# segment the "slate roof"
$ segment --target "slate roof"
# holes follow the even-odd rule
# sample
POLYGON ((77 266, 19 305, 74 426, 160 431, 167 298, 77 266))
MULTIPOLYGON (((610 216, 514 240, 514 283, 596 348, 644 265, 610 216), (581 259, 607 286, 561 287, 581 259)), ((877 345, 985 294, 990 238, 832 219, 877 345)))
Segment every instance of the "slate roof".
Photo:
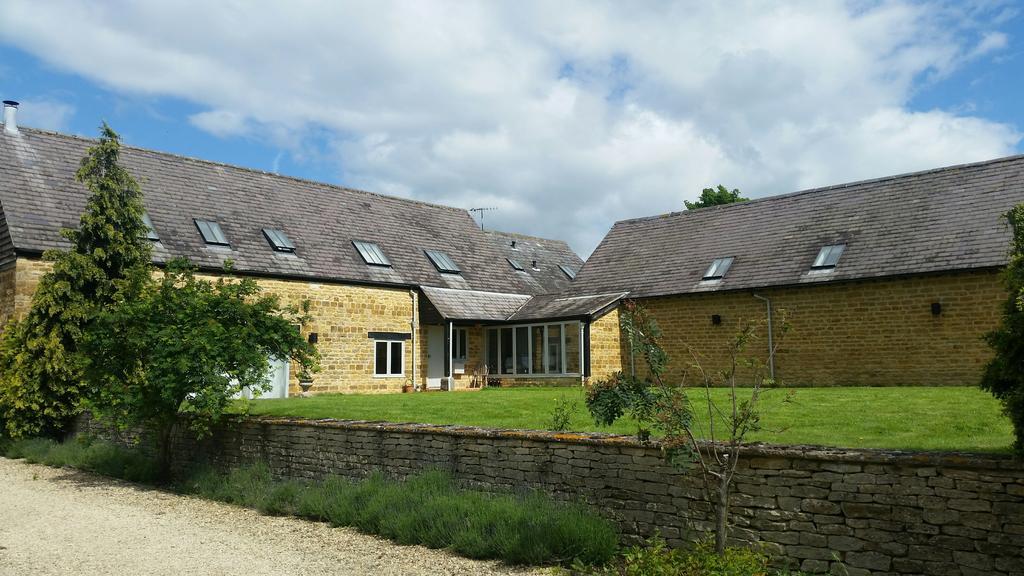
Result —
MULTIPOLYGON (((517 277, 490 236, 482 232, 465 210, 376 194, 138 148, 124 146, 121 161, 138 180, 145 194, 144 204, 162 241, 154 245, 156 261, 184 255, 205 269, 220 269, 225 258, 231 258, 238 272, 388 285, 433 286, 493 292, 534 293, 537 287, 517 277), (193 222, 193 217, 218 221, 231 244, 229 248, 205 246, 193 222), (393 265, 392 269, 366 265, 352 245, 353 239, 378 243, 393 265), (260 230, 265 227, 284 230, 298 248, 293 255, 273 251, 260 230), (463 271, 460 275, 440 274, 424 254, 425 248, 446 251, 463 271)), ((8 259, 12 248, 22 254, 36 254, 50 248, 68 246, 58 233, 62 227, 76 227, 86 199, 86 189, 74 180, 74 173, 93 140, 22 127, 18 137, 0 133, 0 208, 5 226, 0 226, 0 250, 9 234, 8 259)))
POLYGON ((533 297, 508 319, 514 322, 566 318, 588 318, 596 316, 616 305, 621 299, 627 296, 626 291, 617 293, 575 296, 553 295, 538 295, 533 297))
POLYGON ((1010 234, 1002 215, 1014 205, 1024 202, 1024 155, 822 188, 728 205, 616 222, 583 267, 569 291, 580 295, 626 290, 636 297, 819 283, 958 270, 993 268, 1006 264, 1010 234), (810 267, 822 246, 837 243, 848 245, 834 270, 824 273, 812 272, 810 267), (721 282, 701 282, 704 272, 715 258, 736 258, 721 282))
POLYGON ((503 321, 509 318, 519 309, 532 299, 529 295, 475 291, 428 287, 424 287, 420 289, 445 320, 464 320, 503 321))
POLYGON ((519 263, 525 269, 515 273, 522 279, 533 287, 535 292, 541 294, 559 293, 570 287, 571 279, 558 266, 563 265, 576 272, 583 266, 583 260, 563 241, 543 238, 507 232, 486 231, 506 257, 519 263))

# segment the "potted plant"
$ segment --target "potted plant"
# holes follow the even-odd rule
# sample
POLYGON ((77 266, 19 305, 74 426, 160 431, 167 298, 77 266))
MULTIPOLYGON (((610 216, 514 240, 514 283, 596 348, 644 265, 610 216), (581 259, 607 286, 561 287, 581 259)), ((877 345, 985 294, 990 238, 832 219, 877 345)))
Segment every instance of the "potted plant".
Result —
POLYGON ((300 396, 307 397, 311 395, 310 390, 313 385, 313 381, 311 373, 304 367, 299 375, 299 385, 302 391, 300 396))

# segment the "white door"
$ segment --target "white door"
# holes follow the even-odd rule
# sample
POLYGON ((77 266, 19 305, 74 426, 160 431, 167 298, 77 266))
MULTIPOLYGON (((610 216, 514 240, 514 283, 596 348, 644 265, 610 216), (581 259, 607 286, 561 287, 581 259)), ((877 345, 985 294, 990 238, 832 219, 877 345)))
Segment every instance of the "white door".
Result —
POLYGON ((444 331, 444 327, 440 326, 428 326, 427 335, 428 347, 427 389, 441 389, 441 381, 444 375, 444 358, 445 354, 444 331))
POLYGON ((272 387, 261 395, 261 398, 288 398, 289 372, 289 361, 285 360, 271 359, 271 370, 269 378, 272 387))

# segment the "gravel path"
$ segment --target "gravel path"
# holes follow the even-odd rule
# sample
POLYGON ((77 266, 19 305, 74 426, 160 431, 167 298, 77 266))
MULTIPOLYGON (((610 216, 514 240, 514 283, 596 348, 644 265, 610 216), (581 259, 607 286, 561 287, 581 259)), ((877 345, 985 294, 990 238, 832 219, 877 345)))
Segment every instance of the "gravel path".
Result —
POLYGON ((378 575, 447 574, 453 575, 546 574, 551 572, 519 570, 493 562, 474 561, 427 548, 400 546, 350 530, 292 518, 266 517, 245 509, 149 489, 82 472, 28 464, 0 457, 0 575, 88 574, 93 575, 283 575, 373 574, 378 575))

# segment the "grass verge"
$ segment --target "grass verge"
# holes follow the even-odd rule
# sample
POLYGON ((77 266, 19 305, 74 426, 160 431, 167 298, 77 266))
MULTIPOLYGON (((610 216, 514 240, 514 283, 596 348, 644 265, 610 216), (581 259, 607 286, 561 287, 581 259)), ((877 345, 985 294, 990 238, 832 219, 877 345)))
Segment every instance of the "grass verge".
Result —
MULTIPOLYGON (((291 515, 350 527, 406 545, 420 544, 432 548, 443 548, 473 559, 499 559, 508 563, 537 565, 581 563, 589 565, 607 564, 617 551, 617 535, 612 524, 582 504, 557 502, 540 493, 494 494, 460 488, 451 476, 434 470, 399 481, 377 474, 358 482, 333 476, 321 482, 276 481, 264 465, 257 464, 225 473, 212 469, 198 470, 174 486, 177 491, 223 502, 253 508, 267 515, 291 515)), ((48 440, 32 439, 9 442, 2 455, 54 466, 68 466, 137 482, 151 482, 155 477, 155 462, 131 450, 82 437, 62 444, 48 440)))

